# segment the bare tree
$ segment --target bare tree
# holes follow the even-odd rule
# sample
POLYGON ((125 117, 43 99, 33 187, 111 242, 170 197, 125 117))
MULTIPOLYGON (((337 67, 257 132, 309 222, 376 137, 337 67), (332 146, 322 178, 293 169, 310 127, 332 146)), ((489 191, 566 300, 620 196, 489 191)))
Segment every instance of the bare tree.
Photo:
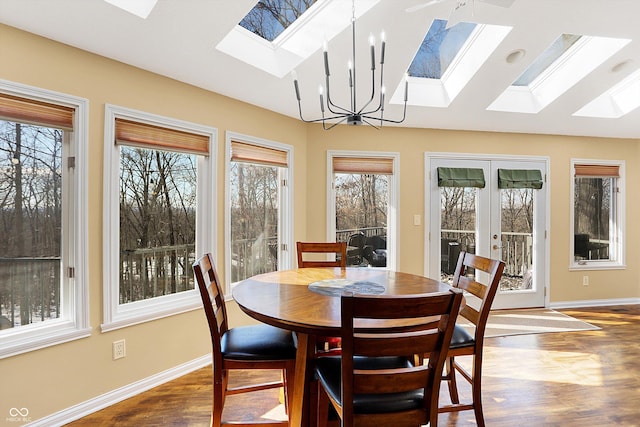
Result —
POLYGON ((260 0, 256 5, 243 19, 240 23, 241 26, 253 32, 266 40, 273 41, 283 30, 287 28, 311 6, 317 0, 260 0))

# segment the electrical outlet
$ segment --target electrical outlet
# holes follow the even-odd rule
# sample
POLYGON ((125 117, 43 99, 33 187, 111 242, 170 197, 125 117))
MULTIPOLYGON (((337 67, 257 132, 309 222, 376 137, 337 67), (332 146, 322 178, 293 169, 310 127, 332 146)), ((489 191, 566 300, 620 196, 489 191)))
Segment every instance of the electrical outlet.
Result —
POLYGON ((112 342, 113 348, 112 347, 113 353, 113 360, 118 360, 116 359, 124 358, 126 355, 126 351, 125 340, 123 339, 121 340, 112 342))
POLYGON ((588 286, 589 284, 589 277, 588 275, 584 275, 583 278, 583 286, 588 286))

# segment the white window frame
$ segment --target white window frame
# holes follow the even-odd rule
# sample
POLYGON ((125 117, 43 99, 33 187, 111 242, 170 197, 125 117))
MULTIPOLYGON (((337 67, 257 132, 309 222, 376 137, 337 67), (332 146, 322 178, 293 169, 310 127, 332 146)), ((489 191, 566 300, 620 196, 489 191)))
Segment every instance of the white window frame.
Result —
POLYGON ((209 156, 198 156, 196 232, 196 257, 208 251, 215 255, 214 235, 217 222, 215 205, 217 188, 215 174, 217 146, 217 129, 210 127, 112 105, 105 104, 104 156, 104 226, 103 230, 104 250, 103 273, 103 323, 100 328, 104 332, 158 319, 193 310, 202 306, 197 288, 187 291, 119 305, 119 190, 120 168, 120 148, 115 142, 115 119, 119 118, 177 130, 185 132, 202 134, 209 137, 209 156))
POLYGON ((571 159, 570 208, 570 218, 569 239, 570 243, 569 254, 569 266, 570 270, 601 270, 622 269, 626 268, 625 261, 625 178, 625 162, 613 160, 577 159, 571 159), (574 193, 575 183, 575 166, 582 164, 614 166, 619 166, 620 177, 616 178, 617 190, 615 197, 615 204, 612 208, 614 211, 613 227, 610 227, 610 234, 615 240, 614 246, 615 256, 613 260, 584 260, 576 261, 574 254, 574 221, 575 197, 574 193))
POLYGON ((91 336, 91 328, 89 323, 88 242, 88 185, 88 117, 89 100, 3 80, 0 80, 0 91, 11 95, 74 108, 74 117, 73 132, 64 132, 68 143, 69 151, 63 151, 63 164, 67 166, 69 157, 75 157, 75 167, 63 169, 63 202, 62 237, 61 312, 59 318, 0 331, 0 359, 86 337, 91 336))
POLYGON ((293 179, 294 173, 293 146, 278 142, 238 133, 228 130, 225 134, 225 233, 225 299, 231 299, 231 249, 232 245, 231 234, 231 149, 232 141, 242 142, 263 147, 287 152, 288 168, 279 168, 280 189, 279 200, 280 206, 278 220, 278 245, 279 249, 278 264, 278 270, 285 270, 291 268, 294 243, 293 242, 293 196, 294 186, 293 179))
POLYGON ((397 270, 398 262, 400 255, 400 246, 398 242, 399 225, 398 221, 399 217, 400 171, 400 153, 394 152, 354 151, 330 150, 327 153, 327 241, 335 241, 336 235, 336 216, 335 193, 333 175, 333 157, 340 157, 369 158, 379 158, 392 159, 393 169, 393 173, 390 177, 389 184, 388 216, 387 227, 387 266, 383 269, 393 270, 397 270))

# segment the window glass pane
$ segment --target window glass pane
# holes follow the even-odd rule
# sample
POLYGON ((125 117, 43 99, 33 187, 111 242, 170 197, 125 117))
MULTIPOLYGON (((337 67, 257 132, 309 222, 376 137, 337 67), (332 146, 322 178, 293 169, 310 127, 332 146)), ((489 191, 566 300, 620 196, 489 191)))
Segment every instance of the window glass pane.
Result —
POLYGON ((562 34, 537 58, 513 84, 515 86, 527 86, 531 83, 554 62, 559 58, 574 44, 579 40, 581 36, 570 34, 562 34))
POLYGON ((344 174, 338 173, 334 175, 336 202, 336 242, 346 241, 348 245, 347 254, 347 266, 362 266, 387 267, 387 225, 389 198, 389 185, 390 175, 378 174, 344 174))
POLYGON ((476 198, 478 189, 469 187, 440 187, 441 207, 441 280, 450 283, 452 279, 460 252, 465 251, 475 254, 476 240, 476 198))
POLYGON ((610 228, 613 220, 613 210, 615 193, 611 190, 615 188, 615 178, 576 177, 574 187, 574 257, 575 261, 586 260, 609 260, 613 258, 610 249, 613 243, 613 232, 610 228))
POLYGON ((311 6, 317 1, 315 0, 260 0, 254 7, 242 20, 239 25, 265 39, 269 41, 273 41, 311 6))
POLYGON ((278 269, 278 227, 279 205, 279 167, 235 162, 231 162, 230 184, 231 222, 231 281, 235 283, 257 274, 274 271, 278 269))
POLYGON ((119 303, 123 304, 194 289, 193 276, 191 266, 195 259, 196 200, 197 178, 197 156, 188 154, 121 146, 120 151, 120 274, 119 303))
POLYGON ((440 79, 454 59, 476 26, 477 24, 461 22, 447 29, 447 21, 436 19, 432 24, 409 68, 408 75, 415 77, 440 79))
POLYGON ((63 131, 39 126, 0 121, 0 225, 2 229, 0 233, 0 329, 16 327, 60 317, 62 202, 62 161, 63 131))

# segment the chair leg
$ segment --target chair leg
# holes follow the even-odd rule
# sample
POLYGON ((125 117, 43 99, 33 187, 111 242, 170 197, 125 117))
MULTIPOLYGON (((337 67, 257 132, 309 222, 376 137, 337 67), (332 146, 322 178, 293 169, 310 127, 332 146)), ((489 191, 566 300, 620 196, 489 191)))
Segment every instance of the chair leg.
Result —
POLYGON ((451 402, 454 404, 460 404, 459 398, 456 380, 456 375, 455 362, 454 357, 448 357, 445 364, 446 368, 447 376, 447 383, 449 391, 451 402))
POLYGON ((472 390, 472 400, 474 412, 476 420, 478 427, 485 427, 485 421, 484 423, 482 400, 481 383, 482 373, 481 375, 482 365, 482 359, 481 355, 473 355, 473 365, 472 384, 471 382, 472 390))
MULTIPOLYGON (((314 398, 316 399, 315 405, 317 418, 317 427, 327 427, 328 420, 329 406, 329 398, 321 384, 320 381, 315 381, 316 385, 314 394, 314 398)), ((311 402, 312 406, 315 402, 311 402)))
POLYGON ((290 363, 288 367, 284 369, 283 373, 284 393, 284 397, 285 411, 289 416, 290 412, 290 408, 292 407, 293 394, 292 389, 294 385, 295 363, 290 363))
POLYGON ((225 394, 227 383, 226 375, 222 377, 222 382, 214 381, 213 386, 212 406, 211 423, 210 422, 211 427, 222 427, 222 415, 224 404, 225 398, 225 394))

